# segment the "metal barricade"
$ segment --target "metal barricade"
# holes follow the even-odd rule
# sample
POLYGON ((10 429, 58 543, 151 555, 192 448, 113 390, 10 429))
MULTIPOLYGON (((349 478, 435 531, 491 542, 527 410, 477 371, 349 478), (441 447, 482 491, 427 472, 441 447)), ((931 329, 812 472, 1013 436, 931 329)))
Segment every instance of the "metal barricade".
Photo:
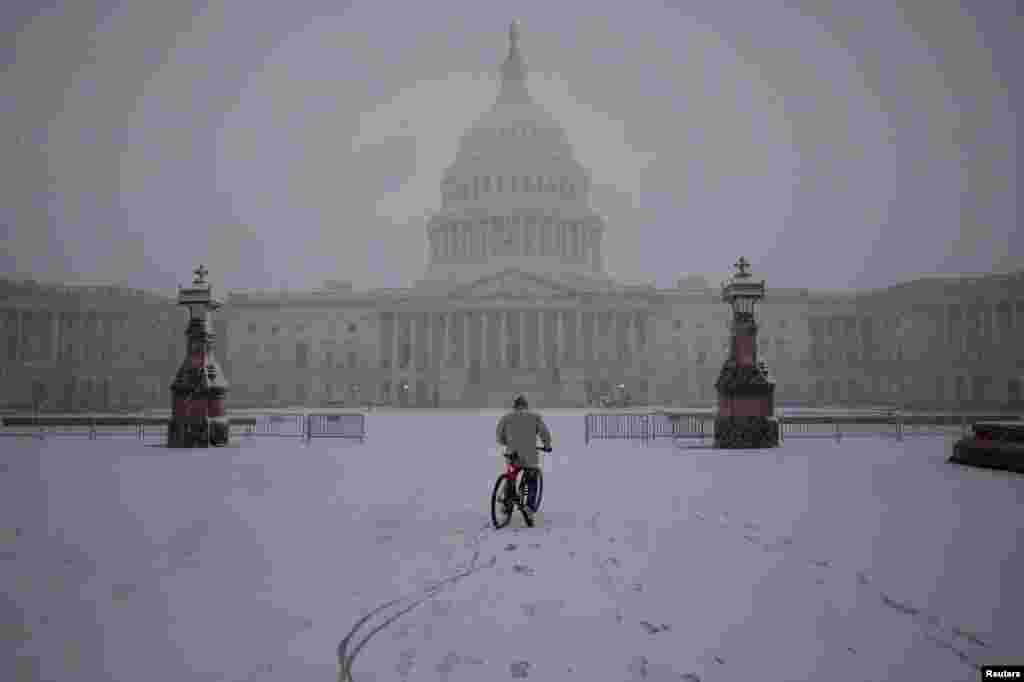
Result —
POLYGON ((250 428, 244 435, 249 436, 262 436, 295 437, 304 438, 306 434, 306 419, 304 414, 272 414, 258 416, 250 428))
POLYGON ((365 440, 366 434, 365 414, 357 413, 348 413, 344 414, 311 414, 306 417, 306 435, 308 441, 314 438, 343 438, 365 440))
POLYGON ((585 415, 585 428, 584 439, 587 444, 593 439, 636 439, 645 441, 661 438, 705 438, 707 430, 706 426, 709 416, 702 414, 687 414, 653 413, 644 414, 630 413, 592 413, 585 415))

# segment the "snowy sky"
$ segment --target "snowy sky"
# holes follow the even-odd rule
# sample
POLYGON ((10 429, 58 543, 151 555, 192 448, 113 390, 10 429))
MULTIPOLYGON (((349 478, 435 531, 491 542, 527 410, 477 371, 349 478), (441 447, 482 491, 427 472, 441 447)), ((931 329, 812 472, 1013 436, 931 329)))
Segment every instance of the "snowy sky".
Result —
POLYGON ((610 220, 604 250, 609 271, 621 279, 670 286, 681 273, 703 273, 718 281, 742 251, 771 285, 830 288, 882 286, 931 272, 985 272, 1024 267, 1024 238, 1017 228, 1016 113, 1020 110, 1021 21, 1015 0, 957 4, 948 0, 840 2, 551 2, 482 3, 475 0, 254 3, 248 0, 6 1, 0 9, 1 217, 5 242, 0 271, 48 280, 101 280, 170 291, 203 259, 221 288, 312 287, 327 279, 352 279, 359 287, 409 286, 422 272, 426 257, 424 216, 439 206, 441 172, 453 160, 459 136, 494 99, 509 20, 519 18, 535 97, 564 124, 578 157, 593 172, 594 206, 610 220))

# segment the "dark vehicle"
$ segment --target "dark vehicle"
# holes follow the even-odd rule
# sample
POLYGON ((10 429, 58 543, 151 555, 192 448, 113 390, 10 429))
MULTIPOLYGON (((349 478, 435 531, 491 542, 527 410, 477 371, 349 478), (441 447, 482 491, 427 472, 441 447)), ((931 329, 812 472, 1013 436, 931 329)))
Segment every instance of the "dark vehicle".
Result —
POLYGON ((953 463, 1012 471, 1024 474, 1024 423, 1005 421, 992 421, 973 424, 973 434, 961 439, 954 444, 952 454, 948 461, 953 463))

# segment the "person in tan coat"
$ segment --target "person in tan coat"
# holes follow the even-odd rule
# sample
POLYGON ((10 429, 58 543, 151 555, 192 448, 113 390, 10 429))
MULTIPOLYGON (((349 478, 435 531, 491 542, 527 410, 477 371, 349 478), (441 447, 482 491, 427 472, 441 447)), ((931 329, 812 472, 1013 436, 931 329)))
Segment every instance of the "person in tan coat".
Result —
POLYGON ((537 486, 533 484, 540 469, 540 461, 537 449, 537 438, 539 437, 545 449, 551 449, 551 435, 544 421, 540 415, 529 410, 527 400, 521 395, 516 397, 513 403, 513 411, 503 416, 498 422, 496 434, 498 444, 506 446, 510 455, 515 452, 518 456, 518 463, 524 470, 528 491, 527 505, 532 510, 536 509, 535 498, 537 486))

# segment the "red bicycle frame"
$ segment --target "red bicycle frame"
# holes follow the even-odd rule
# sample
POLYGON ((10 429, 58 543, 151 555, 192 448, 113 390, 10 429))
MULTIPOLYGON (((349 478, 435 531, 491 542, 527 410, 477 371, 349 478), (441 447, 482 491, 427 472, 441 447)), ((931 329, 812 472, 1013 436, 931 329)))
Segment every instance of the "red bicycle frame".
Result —
POLYGON ((516 464, 511 460, 509 460, 506 466, 506 470, 504 476, 509 482, 514 484, 515 479, 518 474, 522 469, 522 467, 516 464))

